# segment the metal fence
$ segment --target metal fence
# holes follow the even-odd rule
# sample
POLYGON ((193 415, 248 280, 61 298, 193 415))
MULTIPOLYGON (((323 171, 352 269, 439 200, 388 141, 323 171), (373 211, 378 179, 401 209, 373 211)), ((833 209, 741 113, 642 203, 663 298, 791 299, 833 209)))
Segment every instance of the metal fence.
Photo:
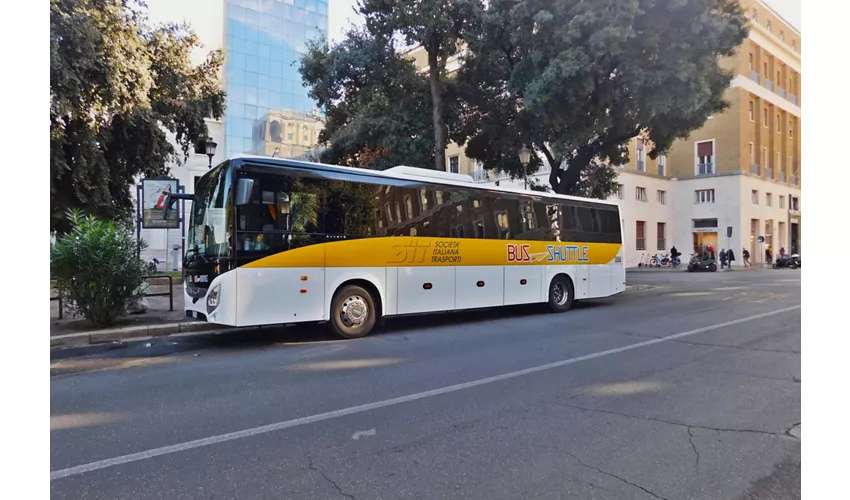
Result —
MULTIPOLYGON (((161 293, 145 293, 143 297, 160 297, 169 296, 169 311, 174 311, 174 294, 173 290, 174 282, 173 277, 169 275, 149 275, 142 278, 147 281, 153 279, 168 279, 168 291, 161 293)), ((58 301, 59 308, 58 315, 58 319, 64 319, 64 301, 61 295, 51 296, 49 301, 58 301)), ((148 286, 154 286, 147 282, 148 286)))

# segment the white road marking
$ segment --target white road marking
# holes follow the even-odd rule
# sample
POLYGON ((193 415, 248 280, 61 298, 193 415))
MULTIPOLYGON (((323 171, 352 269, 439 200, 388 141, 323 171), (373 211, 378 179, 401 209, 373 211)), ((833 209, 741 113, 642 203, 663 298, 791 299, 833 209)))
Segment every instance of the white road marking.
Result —
POLYGON ((715 291, 722 291, 739 290, 744 289, 744 287, 734 286, 730 287, 722 287, 712 289, 715 291))
POLYGON ((405 403, 450 393, 510 379, 624 352, 697 334, 739 324, 799 309, 800 305, 789 307, 666 336, 551 363, 463 383, 376 402, 242 430, 208 437, 144 451, 51 471, 51 481, 111 467, 211 445, 282 430, 405 403))
POLYGON ((360 431, 356 432, 352 435, 352 439, 355 440, 359 440, 361 436, 372 436, 376 435, 376 428, 375 430, 374 428, 366 431, 360 431))

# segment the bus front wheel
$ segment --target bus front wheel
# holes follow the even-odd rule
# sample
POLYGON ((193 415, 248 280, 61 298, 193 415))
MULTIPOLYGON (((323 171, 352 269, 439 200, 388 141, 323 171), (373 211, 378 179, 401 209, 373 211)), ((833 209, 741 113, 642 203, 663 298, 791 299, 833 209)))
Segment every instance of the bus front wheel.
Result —
POLYGON ((549 299, 548 303, 549 309, 553 312, 558 313, 567 311, 572 305, 574 298, 574 288, 570 279, 563 275, 558 275, 553 278, 549 288, 549 299))
POLYGON ((347 285, 338 290, 333 299, 331 307, 330 327, 334 333, 345 339, 355 339, 367 336, 372 330, 376 323, 377 317, 377 310, 374 299, 369 291, 359 286, 353 285, 347 285))

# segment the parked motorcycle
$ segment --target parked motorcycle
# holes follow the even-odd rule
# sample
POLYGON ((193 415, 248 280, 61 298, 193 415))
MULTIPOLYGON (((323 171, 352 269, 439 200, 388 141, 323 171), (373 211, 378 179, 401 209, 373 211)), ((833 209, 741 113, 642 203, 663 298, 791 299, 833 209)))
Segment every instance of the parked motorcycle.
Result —
POLYGON ((704 258, 699 254, 693 254, 687 267, 688 272, 701 271, 708 271, 713 272, 717 271, 717 267, 715 259, 708 258, 704 258))
POLYGON ((148 262, 147 267, 148 273, 151 274, 156 274, 158 270, 158 266, 160 262, 157 258, 153 258, 152 260, 148 262))
POLYGON ((793 255, 786 254, 776 259, 776 260, 772 265, 772 269, 785 268, 796 269, 800 266, 797 260, 793 255))

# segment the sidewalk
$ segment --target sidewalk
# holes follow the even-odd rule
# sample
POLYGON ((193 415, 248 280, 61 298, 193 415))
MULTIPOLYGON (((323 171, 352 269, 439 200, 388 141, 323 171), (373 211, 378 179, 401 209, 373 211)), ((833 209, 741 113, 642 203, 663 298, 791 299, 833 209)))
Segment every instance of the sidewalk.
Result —
MULTIPOLYGON (((73 317, 66 311, 63 319, 59 319, 59 308, 58 301, 51 301, 50 318, 50 327, 51 347, 75 346, 114 341, 131 338, 169 335, 180 333, 222 329, 222 326, 196 321, 185 316, 182 285, 174 284, 173 289, 173 311, 169 311, 169 296, 147 297, 148 309, 145 313, 125 316, 117 320, 115 324, 107 329, 98 329, 81 317, 73 317)), ((164 293, 169 290, 163 279, 163 284, 151 284, 149 293, 164 293)))
MULTIPOLYGON (((687 272, 687 264, 683 263, 678 267, 663 267, 659 268, 653 267, 631 267, 626 269, 627 273, 640 272, 687 272)), ((745 268, 742 263, 740 266, 737 262, 732 268, 731 271, 749 271, 765 269, 771 269, 771 265, 759 264, 754 264, 745 268)), ((718 263, 718 272, 728 272, 730 269, 721 269, 718 263)))

